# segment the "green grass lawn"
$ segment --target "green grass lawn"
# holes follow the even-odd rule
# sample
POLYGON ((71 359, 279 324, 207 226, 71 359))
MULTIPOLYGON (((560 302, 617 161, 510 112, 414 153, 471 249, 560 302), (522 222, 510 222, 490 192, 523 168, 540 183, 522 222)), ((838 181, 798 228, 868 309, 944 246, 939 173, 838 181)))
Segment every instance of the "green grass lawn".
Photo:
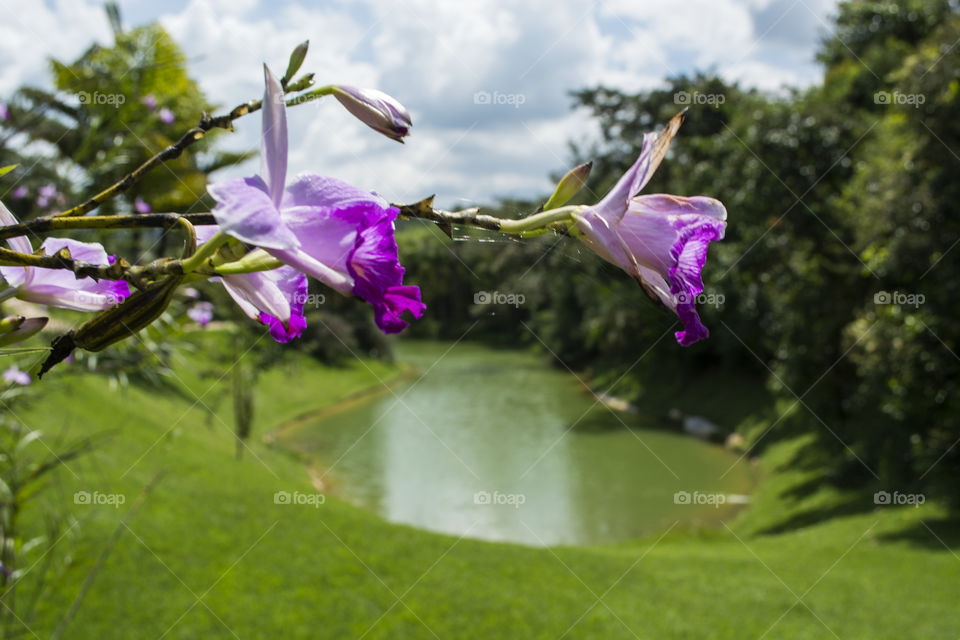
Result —
MULTIPOLYGON (((310 409, 320 409, 397 376, 399 369, 373 361, 332 369, 304 361, 268 373, 259 384, 255 436, 242 460, 235 459, 228 398, 220 399, 222 421, 203 410, 227 384, 179 369, 187 395, 138 389, 113 390, 99 377, 59 373, 42 382, 45 401, 23 410, 24 421, 48 434, 43 441, 54 449, 62 430, 73 437, 116 429, 101 446, 65 469, 24 515, 25 526, 38 532, 53 513, 70 513, 54 556, 73 560, 28 625, 37 637, 48 638, 79 589, 111 534, 119 528, 119 538, 64 636, 75 638, 731 638, 956 638, 960 633, 960 557, 943 545, 957 545, 945 516, 937 507, 874 509, 872 505, 801 528, 775 534, 760 533, 789 518, 784 501, 793 487, 811 483, 809 474, 776 471, 803 442, 781 442, 764 459, 767 474, 751 511, 719 530, 679 530, 607 547, 538 549, 460 539, 391 524, 329 496, 321 506, 274 504, 275 491, 314 492, 302 462, 262 443, 268 430, 310 409), (80 490, 125 494, 124 506, 74 505, 73 493, 80 490), (159 473, 159 482, 127 524, 120 524, 139 493, 159 473)), ((840 498, 814 488, 796 507, 816 514, 840 498)), ((34 584, 29 575, 18 588, 22 603, 34 584)))

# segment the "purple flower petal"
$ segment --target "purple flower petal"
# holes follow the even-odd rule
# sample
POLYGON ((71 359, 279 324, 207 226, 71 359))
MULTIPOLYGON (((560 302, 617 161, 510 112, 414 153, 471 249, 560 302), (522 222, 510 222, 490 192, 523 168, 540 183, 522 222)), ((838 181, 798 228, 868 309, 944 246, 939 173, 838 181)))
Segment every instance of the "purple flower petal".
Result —
MULTIPOLYGON (((26 236, 19 236, 14 238, 8 238, 7 243, 11 249, 20 253, 32 253, 33 250, 30 242, 26 236)), ((16 225, 18 222, 11 212, 5 206, 1 201, 0 203, 0 223, 4 226, 16 225)), ((19 269, 17 266, 13 268, 19 269)))
POLYGON ((419 288, 415 286, 401 286, 404 270, 399 261, 397 244, 395 238, 394 221, 399 212, 395 207, 380 211, 365 210, 365 226, 359 231, 355 250, 348 258, 348 269, 355 282, 353 293, 373 305, 375 312, 375 322, 384 333, 396 333, 403 330, 408 324, 401 316, 407 310, 416 318, 421 318, 426 307, 422 304, 419 288))
POLYGON ((269 196, 266 185, 259 176, 235 179, 208 185, 208 191, 217 202, 212 213, 223 231, 245 242, 267 249, 290 249, 299 246, 297 238, 282 221, 280 213, 269 196))
POLYGON ((305 275, 288 266, 269 271, 225 276, 221 279, 225 289, 246 314, 250 317, 270 325, 272 335, 280 342, 287 342, 294 337, 298 337, 306 325, 303 309, 307 296, 307 280, 305 275), (280 329, 274 327, 273 320, 283 328, 285 339, 279 340, 280 329), (265 316, 273 321, 264 320, 265 316))
POLYGON ((199 301, 192 306, 187 310, 187 314, 190 319, 198 324, 202 327, 204 327, 212 321, 214 314, 214 308, 213 304, 207 301, 199 301))
POLYGON ((287 209, 304 206, 313 207, 334 207, 341 209, 351 204, 366 202, 372 202, 383 208, 387 208, 388 204, 383 198, 353 186, 339 179, 313 174, 301 173, 287 187, 282 200, 281 209, 287 209))
POLYGON ((684 347, 710 334, 700 321, 695 305, 696 298, 704 289, 701 274, 706 258, 709 243, 723 238, 726 224, 726 210, 718 200, 705 197, 684 197, 657 194, 634 197, 620 214, 590 208, 574 217, 586 243, 602 257, 621 268, 639 281, 668 307, 675 311, 684 324, 684 330, 676 333, 677 341, 684 347))
POLYGON ((619 218, 625 210, 627 204, 633 196, 640 192, 652 176, 655 168, 651 166, 651 151, 657 136, 653 133, 648 133, 644 135, 641 152, 635 162, 604 197, 601 201, 592 208, 605 217, 612 217, 619 218))
POLYGON ((315 207, 302 206, 284 209, 282 215, 288 227, 301 241, 301 248, 289 251, 269 251, 277 258, 303 272, 314 277, 344 295, 353 295, 354 280, 348 269, 348 260, 356 247, 358 231, 365 221, 367 210, 383 211, 377 203, 367 201, 353 204, 338 209, 323 206, 315 207))
POLYGON ((283 196, 287 167, 288 144, 284 97, 284 92, 279 82, 264 64, 265 91, 262 104, 263 108, 261 150, 261 175, 267 186, 267 190, 275 206, 279 207, 283 196))
POLYGON ((344 205, 337 208, 322 206, 296 206, 282 210, 283 219, 301 241, 301 247, 291 251, 270 251, 280 260, 318 279, 343 294, 359 296, 374 307, 376 323, 386 333, 396 333, 408 325, 400 318, 405 311, 410 311, 414 317, 421 317, 425 307, 421 302, 418 287, 402 287, 403 269, 399 262, 393 222, 398 214, 397 208, 383 206, 378 199, 336 181, 318 178, 311 181, 301 180, 288 201, 309 202, 312 195, 318 195, 318 200, 329 203, 327 190, 337 191, 346 196, 344 205))
POLYGON ((3 378, 6 382, 23 386, 31 385, 31 377, 29 373, 21 370, 15 365, 13 365, 3 372, 3 378))
POLYGON ((289 318, 287 322, 283 322, 276 317, 264 312, 260 312, 260 320, 269 327, 270 332, 275 341, 281 343, 286 343, 300 336, 307 325, 305 315, 303 311, 308 294, 308 285, 306 276, 291 268, 284 267, 284 274, 282 278, 282 282, 278 281, 278 285, 287 292, 290 301, 289 318))
POLYGON ((219 225, 214 224, 212 225, 199 225, 194 227, 195 231, 195 234, 198 245, 206 242, 216 234, 220 229, 219 225))
MULTIPOLYGON (((0 267, 0 273, 11 286, 17 287, 17 297, 24 300, 52 306, 83 311, 97 311, 114 306, 130 295, 129 285, 123 281, 94 280, 90 277, 77 279, 73 273, 66 270, 29 267, 0 267)), ((47 238, 41 246, 45 255, 51 255, 66 247, 75 259, 99 265, 109 265, 109 258, 100 243, 87 243, 65 238, 47 238)))
POLYGON ((374 303, 376 325, 384 332, 389 334, 400 332, 407 327, 409 323, 401 318, 408 311, 414 318, 421 318, 427 306, 421 302, 421 294, 418 286, 391 286, 384 293, 380 302, 374 303))

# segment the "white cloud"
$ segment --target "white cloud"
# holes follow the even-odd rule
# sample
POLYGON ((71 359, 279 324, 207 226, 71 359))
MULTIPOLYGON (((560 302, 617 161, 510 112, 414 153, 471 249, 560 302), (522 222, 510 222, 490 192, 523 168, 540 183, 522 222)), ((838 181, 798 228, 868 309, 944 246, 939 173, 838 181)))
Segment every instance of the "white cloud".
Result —
MULTIPOLYGON (((291 172, 310 171, 332 174, 401 201, 436 193, 442 205, 489 201, 493 195, 534 197, 550 190, 547 174, 568 168, 567 139, 588 136, 592 125, 582 114, 571 112, 570 89, 607 84, 630 92, 661 85, 665 76, 711 68, 726 78, 773 91, 785 83, 810 83, 819 75, 811 57, 819 34, 836 0, 686 0, 683 4, 637 0, 609 0, 599 5, 569 0, 483 0, 455 3, 444 0, 379 0, 271 3, 266 0, 173 0, 172 5, 129 0, 121 5, 139 18, 158 19, 186 51, 191 73, 212 101, 229 107, 262 93, 261 63, 266 61, 280 74, 294 45, 309 37, 312 46, 304 68, 315 71, 319 83, 340 82, 381 88, 401 100, 413 114, 414 132, 405 146, 382 138, 356 121, 332 100, 290 110, 291 172), (477 104, 477 92, 501 96, 505 104, 477 104)), ((80 54, 93 37, 106 44, 111 36, 99 0, 60 0, 52 5, 0 0, 6 20, 0 26, 0 97, 28 80, 44 78, 47 55, 70 59, 80 54)), ((238 121, 238 133, 222 139, 229 148, 257 148, 258 117, 238 121)), ((231 172, 254 172, 256 161, 231 172)))
POLYGON ((55 58, 64 61, 71 61, 80 55, 94 42, 105 44, 113 39, 102 7, 88 3, 59 0, 50 6, 43 2, 18 2, 14 0, 0 0, 0 15, 4 16, 0 24, 0 95, 10 94, 21 85, 50 86, 48 59, 55 58))

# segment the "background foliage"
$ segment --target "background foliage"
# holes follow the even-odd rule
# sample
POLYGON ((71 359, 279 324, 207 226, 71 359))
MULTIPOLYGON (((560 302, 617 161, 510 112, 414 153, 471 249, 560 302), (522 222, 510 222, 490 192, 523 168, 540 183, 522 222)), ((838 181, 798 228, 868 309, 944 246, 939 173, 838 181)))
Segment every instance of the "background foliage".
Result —
MULTIPOLYGON (((693 106, 670 155, 645 191, 718 197, 731 215, 726 240, 711 247, 705 272, 706 294, 723 297, 723 304, 700 305, 711 338, 683 351, 672 341, 676 318, 654 311, 631 279, 568 240, 549 237, 523 243, 439 242, 433 230, 403 234, 402 251, 413 280, 423 287, 432 319, 416 324, 413 333, 455 339, 470 329, 469 336, 543 348, 570 367, 590 370, 600 382, 630 371, 620 388, 639 400, 651 381, 671 380, 678 393, 691 378, 718 371, 759 376, 787 402, 788 411, 771 416, 772 429, 757 444, 762 447, 783 436, 808 431, 814 438, 804 463, 821 466, 836 483, 875 487, 916 487, 958 499, 954 475, 960 470, 957 382, 958 253, 951 251, 960 234, 957 203, 958 117, 960 16, 953 2, 844 2, 836 19, 836 33, 822 43, 823 83, 776 97, 742 89, 708 74, 670 78, 665 88, 630 95, 600 86, 575 92, 574 105, 590 109, 605 135, 594 148, 576 150, 576 161, 594 159, 594 171, 580 201, 597 201, 637 156, 642 135, 679 111, 677 92, 723 97, 715 106, 693 106), (475 291, 521 292, 527 300, 521 307, 471 305, 475 291), (923 304, 885 304, 884 292, 890 300, 923 295, 923 304)), ((505 216, 531 210, 537 203, 505 202, 498 208, 505 216)))

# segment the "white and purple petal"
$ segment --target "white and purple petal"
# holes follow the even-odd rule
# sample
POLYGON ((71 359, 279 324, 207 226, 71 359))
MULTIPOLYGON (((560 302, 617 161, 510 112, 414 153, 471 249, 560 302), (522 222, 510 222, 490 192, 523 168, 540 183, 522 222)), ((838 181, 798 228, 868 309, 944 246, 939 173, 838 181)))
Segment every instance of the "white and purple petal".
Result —
POLYGON ((244 242, 266 249, 292 249, 299 245, 297 238, 284 224, 279 211, 271 198, 267 186, 259 176, 233 179, 209 185, 208 191, 217 203, 212 212, 221 229, 228 234, 244 242))
POLYGON ((264 64, 265 91, 262 104, 261 169, 260 174, 266 184, 268 193, 275 206, 279 207, 283 195, 286 178, 288 155, 288 140, 284 96, 284 92, 279 82, 264 64))
MULTIPOLYGON (((8 238, 7 243, 11 249, 20 253, 32 253, 32 247, 30 242, 24 235, 12 238, 8 238)), ((18 224, 18 222, 11 212, 5 206, 1 201, 0 204, 0 225, 5 226, 9 226, 18 224)))
POLYGON ((642 283, 648 291, 652 291, 666 306, 675 311, 684 325, 684 330, 676 333, 677 342, 686 347, 710 334, 700 320, 695 307, 696 298, 704 289, 701 272, 706 260, 709 243, 723 238, 726 224, 726 210, 718 200, 705 197, 684 197, 656 194, 634 197, 621 215, 610 216, 592 207, 575 215, 575 219, 586 243, 605 259, 618 266, 642 283))
POLYGON ((301 334, 306 325, 303 309, 307 294, 307 277, 290 266, 284 266, 274 270, 224 276, 221 280, 226 290, 246 315, 269 326, 272 336, 279 342, 287 342, 301 334))
MULTIPOLYGON (((129 285, 125 281, 95 280, 88 277, 78 279, 71 271, 59 269, 47 269, 32 267, 1 267, 0 272, 9 283, 18 282, 17 297, 27 301, 58 307, 82 311, 99 311, 116 305, 130 295, 129 285)), ((100 243, 87 243, 65 238, 47 238, 40 247, 46 255, 51 255, 64 248, 68 249, 72 257, 78 260, 104 266, 110 264, 109 258, 100 243)))
POLYGON ((403 142, 402 138, 409 134, 412 123, 410 115, 406 108, 391 96, 379 90, 360 88, 344 85, 335 88, 334 97, 352 114, 362 122, 382 134, 392 139, 403 142))
POLYGON ((308 296, 308 284, 306 276, 292 268, 284 267, 273 272, 276 276, 277 286, 286 294, 290 302, 289 317, 286 321, 282 321, 277 317, 265 312, 260 313, 260 321, 267 325, 274 340, 280 343, 285 343, 300 336, 307 325, 305 315, 303 310, 308 296))
POLYGON ((401 332, 408 324, 402 317, 406 311, 416 318, 421 318, 426 307, 421 301, 419 287, 402 285, 404 269, 399 263, 398 248, 395 238, 394 221, 399 212, 395 207, 385 209, 369 209, 365 210, 364 222, 358 233, 356 246, 348 261, 348 270, 355 280, 353 294, 365 300, 374 307, 376 325, 387 334, 401 332))
POLYGON ((301 173, 286 187, 280 209, 306 206, 313 207, 323 206, 341 208, 352 204, 364 202, 372 202, 384 208, 388 208, 388 203, 379 196, 356 187, 336 178, 307 173, 301 173))

